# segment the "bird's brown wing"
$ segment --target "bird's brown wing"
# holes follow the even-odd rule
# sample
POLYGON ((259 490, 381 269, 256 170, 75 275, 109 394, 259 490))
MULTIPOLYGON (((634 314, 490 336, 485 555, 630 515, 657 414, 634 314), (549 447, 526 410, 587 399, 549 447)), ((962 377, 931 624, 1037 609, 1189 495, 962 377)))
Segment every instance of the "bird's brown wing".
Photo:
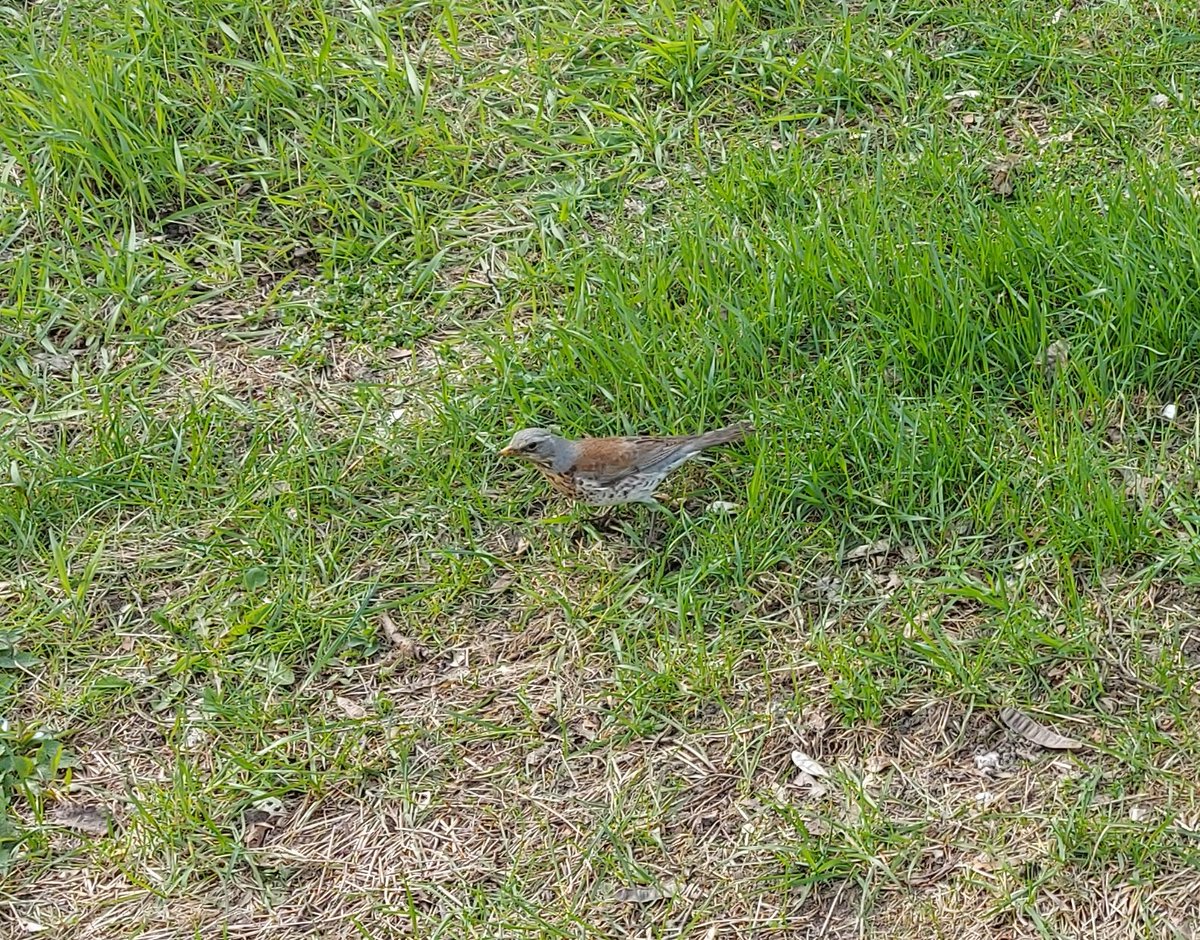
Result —
POLYGON ((611 483, 633 474, 661 468, 694 451, 697 436, 653 437, 652 436, 600 438, 582 441, 579 456, 572 470, 576 473, 584 474, 601 483, 611 483))

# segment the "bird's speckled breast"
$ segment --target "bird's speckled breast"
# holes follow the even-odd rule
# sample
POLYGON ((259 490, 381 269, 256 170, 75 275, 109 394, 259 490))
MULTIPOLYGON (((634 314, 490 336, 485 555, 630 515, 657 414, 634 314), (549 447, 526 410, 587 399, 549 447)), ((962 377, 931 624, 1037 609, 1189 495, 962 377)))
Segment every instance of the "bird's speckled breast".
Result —
POLYGON ((561 494, 571 498, 576 498, 576 493, 570 476, 566 474, 558 473, 545 467, 539 466, 537 468, 547 480, 553 489, 561 494))

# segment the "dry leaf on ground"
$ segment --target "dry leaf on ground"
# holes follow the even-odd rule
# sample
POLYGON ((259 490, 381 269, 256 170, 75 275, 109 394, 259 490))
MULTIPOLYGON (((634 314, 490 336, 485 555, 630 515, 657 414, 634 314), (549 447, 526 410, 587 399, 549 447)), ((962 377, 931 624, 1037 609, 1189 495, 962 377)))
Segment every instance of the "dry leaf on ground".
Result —
POLYGON ((491 595, 496 595, 504 592, 512 585, 514 578, 510 572, 502 572, 489 587, 485 589, 484 593, 491 595))
POLYGON ((257 849, 266 842, 266 838, 280 824, 287 809, 280 798, 270 796, 256 802, 242 814, 242 821, 245 825, 245 831, 242 835, 242 843, 249 849, 257 849))
POLYGON ((820 781, 828 776, 828 772, 821 764, 800 750, 793 750, 791 754, 792 763, 797 767, 800 772, 793 784, 807 789, 809 797, 816 799, 820 799, 828 793, 828 788, 820 781))
POLYGON ((1126 494, 1141 510, 1156 503, 1162 483, 1161 479, 1156 475, 1145 475, 1126 468, 1119 468, 1124 481, 1126 494))
POLYGON ((948 110, 952 113, 961 108, 966 102, 971 100, 980 99, 983 95, 982 91, 975 89, 970 89, 957 92, 944 94, 943 98, 947 103, 948 110))
POLYGON ((1001 708, 999 715, 1000 720, 1005 726, 1027 740, 1044 748, 1065 750, 1081 748, 1085 746, 1082 742, 1062 735, 1011 707, 1001 708))
POLYGON ((993 192, 998 195, 1005 197, 1011 196, 1014 191, 1014 182, 1013 177, 1015 168, 1019 158, 1014 156, 1006 156, 992 165, 990 185, 993 192))
POLYGON ((379 623, 387 639, 397 646, 404 638, 386 611, 381 611, 379 617, 379 623))
POLYGON ((397 653, 402 660, 415 660, 424 658, 425 652, 423 648, 412 639, 404 635, 396 626, 386 611, 381 611, 379 615, 379 625, 390 644, 396 649, 397 653))
POLYGON ((818 800, 826 796, 829 791, 827 787, 817 778, 805 772, 800 772, 794 782, 795 786, 802 787, 806 789, 810 798, 818 800))
POLYGON ((94 806, 73 805, 60 807, 54 815, 54 822, 70 830, 94 837, 108 836, 110 821, 108 813, 104 810, 94 806))
POLYGON ((243 842, 246 848, 259 848, 265 843, 267 835, 275 828, 272 823, 265 821, 261 821, 248 824, 246 830, 243 842))
POLYGON ((282 801, 272 796, 259 801, 247 809, 243 816, 244 828, 243 843, 247 848, 257 848, 263 845, 268 835, 277 828, 278 823, 283 819, 286 809, 282 801))
POLYGON ((1052 377, 1067 363, 1069 356, 1069 343, 1064 339, 1059 339, 1047 346, 1038 356, 1037 363, 1043 370, 1048 378, 1052 377))
POLYGON ((614 900, 622 903, 637 904, 646 904, 672 897, 679 894, 679 887, 673 880, 666 880, 659 885, 622 887, 615 890, 613 896, 614 900))
POLYGON ((44 352, 34 355, 33 362, 47 372, 58 374, 69 373, 74 365, 75 360, 73 353, 59 353, 53 354, 44 352))
POLYGON ((814 778, 828 776, 826 769, 819 763, 800 750, 793 750, 791 754, 791 760, 796 767, 803 772, 814 778))
POLYGON ((338 696, 334 699, 336 703, 346 717, 356 720, 360 720, 367 717, 367 710, 361 705, 351 699, 342 696, 338 696))
POLYGON ((875 556, 887 554, 890 549, 890 541, 886 539, 881 539, 874 542, 861 545, 847 551, 844 556, 847 561, 859 560, 875 556))
POLYGON ((275 797, 266 797, 257 801, 246 810, 244 815, 247 822, 281 818, 287 809, 281 799, 275 797))

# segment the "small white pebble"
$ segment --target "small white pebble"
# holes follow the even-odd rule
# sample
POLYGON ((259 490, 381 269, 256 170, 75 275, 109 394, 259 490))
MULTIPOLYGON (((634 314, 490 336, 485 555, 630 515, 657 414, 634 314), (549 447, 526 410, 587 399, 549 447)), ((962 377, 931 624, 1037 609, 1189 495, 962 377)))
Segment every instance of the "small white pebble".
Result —
POLYGON ((1150 100, 1151 106, 1156 109, 1166 109, 1170 104, 1170 98, 1165 94, 1159 93, 1152 96, 1150 100))
POLYGON ((1177 416, 1177 406, 1173 403, 1169 403, 1163 407, 1160 414, 1163 419, 1167 421, 1174 421, 1177 416))
POLYGON ((714 501, 708 507, 709 512, 728 514, 739 511, 740 506, 736 503, 721 501, 714 501))

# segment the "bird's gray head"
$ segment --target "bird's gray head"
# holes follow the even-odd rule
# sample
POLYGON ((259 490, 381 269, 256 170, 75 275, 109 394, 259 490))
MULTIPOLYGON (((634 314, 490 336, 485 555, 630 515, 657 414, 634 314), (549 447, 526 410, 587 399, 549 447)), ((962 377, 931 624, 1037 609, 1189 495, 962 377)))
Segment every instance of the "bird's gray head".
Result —
POLYGON ((572 442, 539 428, 531 428, 518 431, 507 446, 500 451, 500 456, 514 456, 551 469, 566 469, 560 465, 565 462, 569 463, 572 457, 572 442))

